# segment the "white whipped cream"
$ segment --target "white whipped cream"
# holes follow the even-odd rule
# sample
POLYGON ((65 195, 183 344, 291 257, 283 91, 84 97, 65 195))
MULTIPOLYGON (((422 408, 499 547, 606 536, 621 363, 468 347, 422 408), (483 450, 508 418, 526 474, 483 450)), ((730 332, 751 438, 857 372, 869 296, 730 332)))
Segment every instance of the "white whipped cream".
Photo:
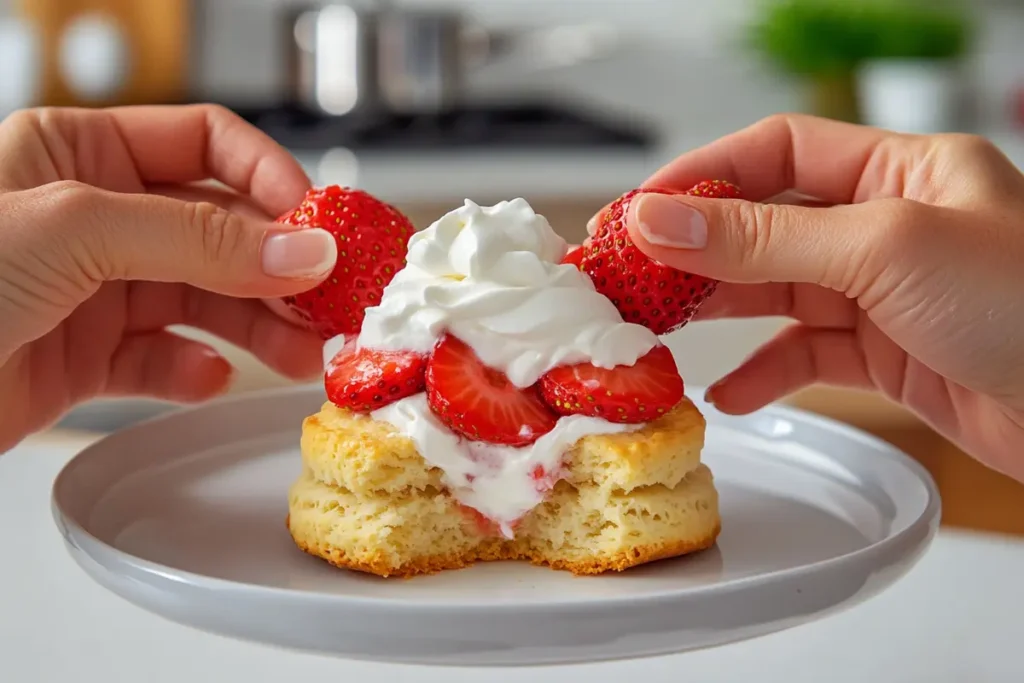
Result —
POLYGON ((423 392, 388 405, 371 413, 373 419, 389 423, 399 432, 413 441, 424 458, 444 472, 444 481, 457 501, 476 510, 497 524, 505 537, 513 537, 512 524, 544 500, 545 488, 533 475, 539 465, 547 475, 558 475, 563 454, 584 436, 632 431, 642 426, 613 423, 597 418, 578 415, 561 417, 553 429, 528 446, 514 447, 467 441, 450 431, 431 411, 423 392))
POLYGON ((346 335, 340 334, 329 339, 324 343, 323 352, 323 358, 325 369, 330 370, 332 361, 342 350, 347 340, 346 335))
POLYGON ((515 386, 528 387, 554 366, 584 362, 607 368, 632 364, 658 344, 657 336, 643 326, 624 322, 611 301, 596 291, 590 279, 571 264, 560 264, 568 245, 524 199, 516 199, 485 208, 469 201, 410 238, 407 264, 385 288, 380 305, 367 309, 358 343, 359 347, 429 352, 445 330, 469 345, 485 364, 504 373, 515 386))
MULTIPOLYGON (((359 347, 429 353, 443 333, 449 332, 471 347, 484 364, 501 371, 518 387, 529 387, 554 366, 584 362, 607 368, 634 363, 660 342, 646 327, 624 322, 614 305, 595 289, 590 279, 571 264, 560 264, 568 245, 523 198, 482 207, 469 200, 410 239, 406 265, 385 288, 379 306, 368 308, 357 343, 359 347)), ((457 500, 496 522, 506 536, 512 536, 512 524, 545 498, 533 475, 539 465, 547 473, 557 473, 564 453, 583 436, 631 431, 642 425, 624 425, 584 416, 561 416, 553 429, 528 446, 519 448, 465 440, 437 420, 422 392, 372 412, 373 419, 389 423, 401 434, 413 440, 424 459, 444 472, 445 483, 457 500)), ((345 343, 340 336, 324 345, 327 365, 345 343)))

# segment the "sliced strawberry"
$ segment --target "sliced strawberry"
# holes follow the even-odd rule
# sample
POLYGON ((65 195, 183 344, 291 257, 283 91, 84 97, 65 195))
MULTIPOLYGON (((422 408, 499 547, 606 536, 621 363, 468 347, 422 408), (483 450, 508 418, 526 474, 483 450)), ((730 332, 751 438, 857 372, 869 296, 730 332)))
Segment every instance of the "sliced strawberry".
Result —
POLYGON ((600 368, 587 363, 558 367, 545 374, 540 381, 541 393, 545 400, 555 411, 564 415, 578 414, 601 418, 615 423, 643 423, 656 419, 677 405, 684 397, 684 385, 671 352, 666 346, 658 345, 631 366, 619 366, 610 369, 600 368))
POLYGON ((367 413, 424 390, 427 358, 420 354, 401 351, 384 351, 356 347, 355 338, 347 343, 331 362, 325 374, 325 386, 329 400, 336 405, 356 412, 367 413))
POLYGON ((504 374, 483 364, 469 346, 451 335, 447 335, 439 341, 427 365, 426 380, 428 403, 439 419, 453 431, 471 440, 513 446, 528 445, 553 428, 557 419, 540 398, 535 386, 521 389, 512 384, 504 374))
POLYGON ((278 222, 296 226, 321 228, 331 233, 337 242, 338 256, 335 268, 321 284, 306 292, 284 298, 284 302, 325 339, 341 334, 356 335, 361 328, 365 309, 379 304, 384 289, 398 271, 404 268, 408 241, 414 230, 410 220, 392 206, 363 191, 335 186, 320 189, 312 189, 296 209, 279 218, 278 222))
POLYGON ((566 264, 571 264, 579 268, 583 255, 583 246, 578 246, 568 252, 563 258, 561 263, 566 264))
POLYGON ((740 191, 735 185, 722 181, 705 181, 684 192, 647 188, 633 190, 612 203, 602 215, 594 235, 587 241, 579 268, 591 277, 596 289, 612 301, 625 321, 642 325, 660 335, 679 329, 692 319, 703 303, 717 288, 718 281, 681 271, 654 261, 637 248, 628 234, 626 220, 632 199, 643 193, 683 194, 713 198, 740 198, 740 191))

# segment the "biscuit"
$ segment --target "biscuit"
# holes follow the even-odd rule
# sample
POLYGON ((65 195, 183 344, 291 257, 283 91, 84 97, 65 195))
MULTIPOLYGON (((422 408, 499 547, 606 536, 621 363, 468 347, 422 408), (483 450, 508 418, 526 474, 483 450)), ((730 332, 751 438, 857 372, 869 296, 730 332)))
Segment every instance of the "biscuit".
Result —
POLYGON ((288 527, 298 547, 339 567, 380 575, 405 577, 464 567, 482 560, 524 560, 581 575, 615 571, 708 548, 716 542, 720 527, 718 496, 711 471, 700 462, 705 426, 704 418, 692 403, 685 399, 676 409, 635 431, 582 437, 564 456, 565 475, 541 503, 521 519, 511 540, 500 536, 493 527, 459 504, 445 489, 441 471, 428 465, 411 441, 388 425, 328 404, 304 421, 301 443, 303 472, 290 489, 288 527))

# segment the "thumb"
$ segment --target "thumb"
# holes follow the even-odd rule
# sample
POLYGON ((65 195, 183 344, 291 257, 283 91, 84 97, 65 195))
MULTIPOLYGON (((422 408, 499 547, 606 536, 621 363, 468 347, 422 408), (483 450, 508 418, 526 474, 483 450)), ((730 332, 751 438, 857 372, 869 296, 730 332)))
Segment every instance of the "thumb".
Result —
POLYGON ((648 193, 637 196, 629 208, 627 223, 631 238, 644 253, 668 266, 725 281, 744 283, 775 282, 811 283, 846 292, 853 288, 855 279, 877 277, 894 262, 891 256, 911 245, 920 250, 923 232, 929 235, 926 241, 934 241, 939 235, 935 213, 940 209, 908 200, 884 199, 858 204, 819 208, 781 204, 763 204, 746 201, 648 193))
POLYGON ((29 191, 40 194, 43 215, 36 219, 46 233, 58 237, 95 271, 87 275, 98 280, 144 280, 162 282, 180 282, 225 295, 245 297, 277 297, 309 290, 330 273, 337 258, 337 243, 327 231, 311 228, 301 229, 247 217, 227 211, 209 203, 185 201, 154 195, 109 192, 79 183, 60 182, 29 191))

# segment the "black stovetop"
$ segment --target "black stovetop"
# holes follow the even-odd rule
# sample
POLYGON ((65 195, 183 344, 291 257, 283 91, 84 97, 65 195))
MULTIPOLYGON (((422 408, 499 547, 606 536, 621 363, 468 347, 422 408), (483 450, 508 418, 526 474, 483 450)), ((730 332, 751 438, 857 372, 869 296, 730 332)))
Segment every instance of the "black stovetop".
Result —
POLYGON ((449 112, 433 115, 396 115, 327 117, 289 105, 264 108, 230 107, 244 118, 263 130, 281 144, 293 150, 321 150, 334 147, 343 147, 356 151, 418 151, 484 149, 542 150, 547 151, 611 148, 642 150, 652 147, 656 141, 649 128, 630 121, 611 121, 567 107, 544 103, 538 104, 464 106, 449 112))

